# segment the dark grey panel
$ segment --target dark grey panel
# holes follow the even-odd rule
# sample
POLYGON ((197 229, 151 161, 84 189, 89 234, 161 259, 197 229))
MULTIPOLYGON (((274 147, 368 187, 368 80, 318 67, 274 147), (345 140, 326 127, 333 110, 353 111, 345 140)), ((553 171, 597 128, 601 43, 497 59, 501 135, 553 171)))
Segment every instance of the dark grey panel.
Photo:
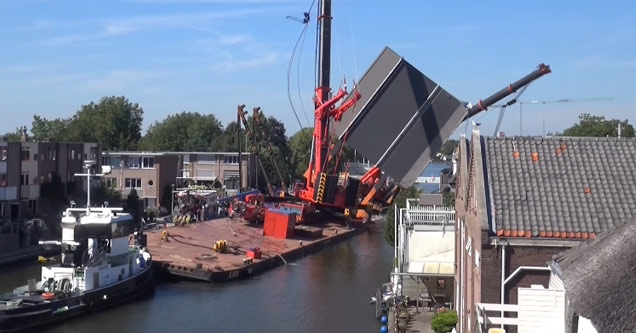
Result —
POLYGON ((416 179, 464 117, 466 111, 461 102, 392 51, 387 47, 361 80, 359 87, 362 97, 351 114, 333 127, 341 140, 358 151, 366 158, 375 163, 386 173, 404 186, 411 186, 416 179))
POLYGON ((342 116, 341 121, 331 123, 339 139, 345 130, 359 114, 365 105, 370 101, 385 79, 389 77, 391 73, 402 60, 400 56, 387 47, 386 47, 363 76, 358 84, 358 90, 361 95, 360 100, 356 103, 354 107, 349 110, 342 116))

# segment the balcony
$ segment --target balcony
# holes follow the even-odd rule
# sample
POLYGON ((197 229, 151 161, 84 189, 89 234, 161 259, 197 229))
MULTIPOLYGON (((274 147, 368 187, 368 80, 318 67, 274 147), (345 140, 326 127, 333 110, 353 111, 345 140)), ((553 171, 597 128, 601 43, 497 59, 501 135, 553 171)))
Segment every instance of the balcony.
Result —
POLYGON ((502 325, 513 326, 517 327, 518 333, 543 332, 563 332, 565 329, 565 290, 546 289, 539 285, 535 285, 530 288, 519 288, 518 291, 519 304, 495 304, 479 303, 475 304, 476 310, 475 314, 477 320, 478 332, 483 333, 487 333, 489 329, 498 328, 502 325))
POLYGON ((413 199, 407 199, 406 220, 406 225, 410 227, 416 226, 418 230, 443 230, 448 227, 452 230, 455 223, 455 211, 454 207, 424 205, 412 204, 418 201, 413 199))

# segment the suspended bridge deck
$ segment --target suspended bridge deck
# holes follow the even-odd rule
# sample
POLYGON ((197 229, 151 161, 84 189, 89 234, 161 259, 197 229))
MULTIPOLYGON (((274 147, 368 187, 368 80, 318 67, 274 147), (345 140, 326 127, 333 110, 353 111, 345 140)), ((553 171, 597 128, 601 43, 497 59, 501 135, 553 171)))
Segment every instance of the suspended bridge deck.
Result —
POLYGON ((248 277, 316 251, 330 244, 350 237, 363 231, 365 227, 360 227, 348 229, 338 222, 326 222, 308 227, 296 226, 294 238, 278 239, 268 236, 263 236, 263 226, 249 223, 240 218, 220 218, 179 227, 168 227, 146 232, 148 239, 148 247, 153 257, 154 264, 161 272, 178 277, 213 282, 220 282, 248 277), (247 252, 254 248, 259 248, 262 252, 261 259, 248 260, 247 252), (222 253, 214 252, 214 244, 220 240, 227 240, 227 249, 222 253), (163 230, 168 232, 168 241, 161 241, 163 230))

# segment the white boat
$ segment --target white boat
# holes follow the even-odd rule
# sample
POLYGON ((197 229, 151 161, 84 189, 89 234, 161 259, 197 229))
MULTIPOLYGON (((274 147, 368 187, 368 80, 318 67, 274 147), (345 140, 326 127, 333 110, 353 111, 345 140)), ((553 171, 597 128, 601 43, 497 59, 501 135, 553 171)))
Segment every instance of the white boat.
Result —
MULTIPOLYGON (((17 288, 13 292, 0 297, 0 332, 30 330, 84 313, 97 311, 103 308, 131 301, 151 293, 154 288, 151 254, 146 250, 146 237, 132 216, 119 208, 110 207, 106 204, 102 207, 75 208, 73 204, 63 213, 62 224, 62 239, 58 241, 45 241, 40 244, 55 244, 61 247, 61 260, 57 265, 42 266, 40 281, 30 280, 27 285, 17 288)), ((88 185, 87 198, 90 204, 90 177, 102 175, 90 174, 90 161, 87 161, 87 173, 75 176, 86 176, 88 185)))

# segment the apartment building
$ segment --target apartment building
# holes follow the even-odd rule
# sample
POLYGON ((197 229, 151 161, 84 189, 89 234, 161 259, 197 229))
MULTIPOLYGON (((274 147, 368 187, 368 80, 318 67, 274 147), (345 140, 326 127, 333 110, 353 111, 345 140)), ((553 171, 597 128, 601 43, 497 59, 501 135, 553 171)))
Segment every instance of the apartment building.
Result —
MULTIPOLYGON (((0 142, 0 218, 14 219, 38 215, 40 211, 40 200, 43 196, 60 196, 78 195, 85 191, 85 182, 73 175, 82 171, 84 159, 99 157, 100 146, 94 143, 0 142), (62 186, 62 192, 49 186, 53 182, 59 180, 62 186)), ((99 171, 100 165, 98 160, 95 169, 99 171)))
POLYGON ((164 206, 169 203, 171 192, 171 187, 176 181, 178 156, 170 153, 156 152, 104 152, 102 155, 102 165, 112 167, 111 174, 105 177, 106 184, 119 190, 123 196, 127 196, 133 188, 144 203, 144 208, 156 208, 163 204, 164 206))
POLYGON ((19 142, 0 142, 0 220, 18 218, 19 214, 19 194, 21 178, 21 173, 20 156, 21 150, 19 142))
POLYGON ((188 181, 203 184, 207 183, 211 184, 217 179, 229 190, 237 190, 240 188, 246 188, 254 183, 254 171, 256 169, 251 167, 254 163, 252 154, 246 153, 242 153, 241 159, 242 167, 242 183, 239 187, 239 158, 237 152, 175 152, 179 157, 179 168, 177 177, 179 186, 184 184, 188 181))

